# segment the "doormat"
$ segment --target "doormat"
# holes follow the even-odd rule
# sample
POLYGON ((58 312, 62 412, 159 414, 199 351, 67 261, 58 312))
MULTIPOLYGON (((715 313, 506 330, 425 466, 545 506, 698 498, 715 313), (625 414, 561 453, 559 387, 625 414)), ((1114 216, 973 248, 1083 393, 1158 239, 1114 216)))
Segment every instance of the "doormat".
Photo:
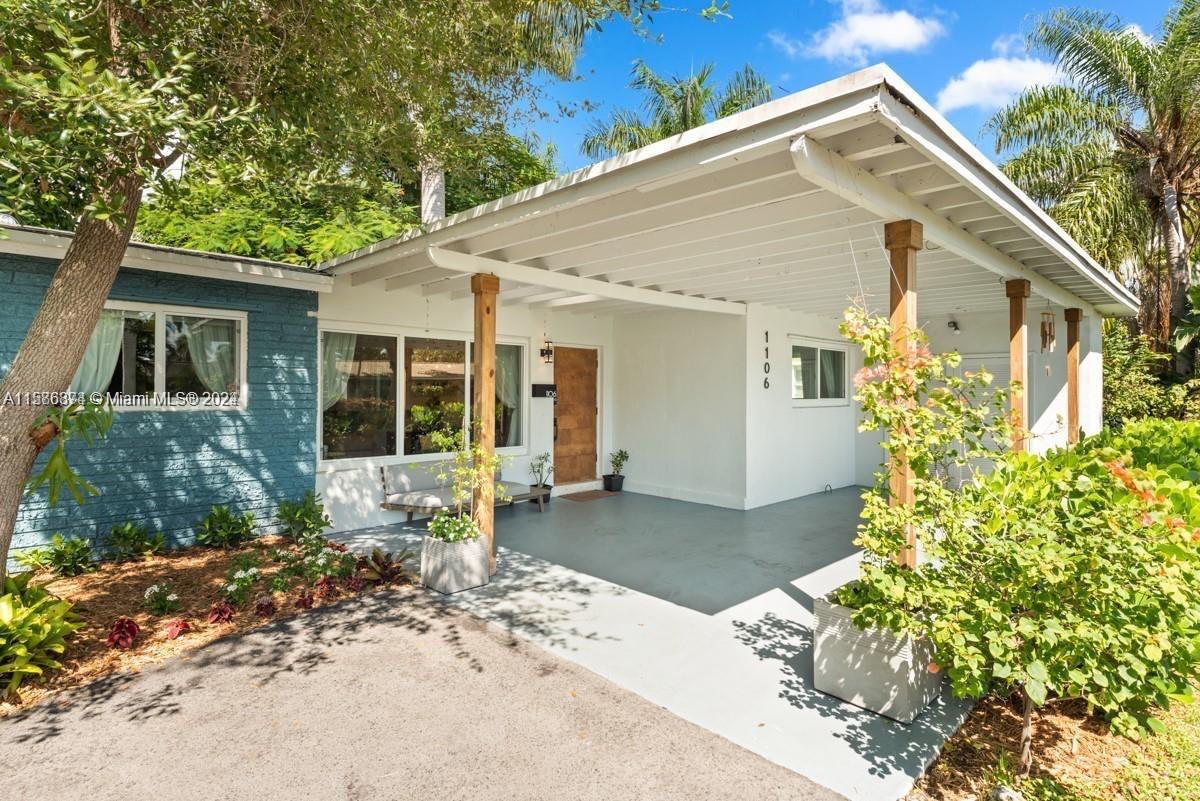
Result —
POLYGON ((581 502, 596 500, 619 494, 615 492, 603 490, 589 490, 558 496, 564 499, 581 502))

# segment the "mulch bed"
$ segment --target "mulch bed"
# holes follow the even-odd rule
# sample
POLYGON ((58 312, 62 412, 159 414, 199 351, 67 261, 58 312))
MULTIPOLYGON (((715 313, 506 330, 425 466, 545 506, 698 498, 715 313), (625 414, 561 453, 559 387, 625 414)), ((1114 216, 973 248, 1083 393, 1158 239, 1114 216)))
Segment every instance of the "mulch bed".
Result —
MULTIPOLYGON (((1019 747, 1021 726, 1020 701, 1016 696, 1010 699, 988 698, 980 702, 965 724, 946 744, 941 755, 908 796, 908 801, 974 801, 987 798, 992 788, 993 771, 1001 754, 1006 754, 1009 767, 1015 772, 1019 765, 1019 747)), ((1129 739, 1111 734, 1106 721, 1095 715, 1089 715, 1084 702, 1061 702, 1043 709, 1034 720, 1034 776, 1048 777, 1064 785, 1079 787, 1108 785, 1129 762, 1129 755, 1140 746, 1129 739)))
MULTIPOLYGON (((213 624, 205 622, 211 605, 222 598, 220 591, 233 561, 241 555, 254 553, 260 556, 263 579, 251 596, 268 592, 270 578, 282 567, 268 558, 269 551, 289 544, 281 537, 263 537, 242 549, 225 550, 197 547, 173 551, 139 561, 100 563, 98 570, 75 577, 55 577, 46 572, 34 579, 54 594, 75 604, 73 610, 83 625, 69 641, 62 668, 43 682, 26 681, 16 702, 0 700, 0 718, 57 694, 116 672, 132 672, 203 647, 220 638, 268 624, 277 619, 305 613, 295 605, 299 585, 287 593, 274 593, 276 612, 268 618, 255 615, 253 599, 242 608, 236 608, 230 622, 213 624), (144 592, 150 585, 166 583, 178 594, 182 608, 159 618, 149 614, 144 605, 144 592), (125 650, 109 647, 106 641, 113 622, 121 616, 133 618, 141 630, 132 648, 125 650), (188 620, 191 630, 172 641, 166 634, 170 621, 180 618, 188 620)), ((337 597, 323 598, 317 593, 314 608, 357 594, 339 582, 337 597)), ((369 583, 360 592, 372 591, 369 583)))

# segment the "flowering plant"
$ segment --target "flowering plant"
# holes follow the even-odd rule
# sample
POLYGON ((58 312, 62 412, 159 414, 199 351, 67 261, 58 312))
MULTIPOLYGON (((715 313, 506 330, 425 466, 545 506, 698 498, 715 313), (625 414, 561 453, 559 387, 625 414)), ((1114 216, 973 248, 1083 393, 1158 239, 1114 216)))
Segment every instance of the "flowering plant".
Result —
POLYGON ((144 603, 152 615, 160 617, 174 611, 178 610, 181 606, 179 598, 169 584, 153 584, 144 591, 144 603))
POLYGON ((881 472, 875 488, 867 492, 857 541, 864 549, 860 580, 837 595, 853 608, 856 625, 910 633, 933 644, 935 656, 929 670, 945 673, 955 694, 975 698, 987 692, 1018 693, 1024 704, 1021 763, 1024 773, 1032 766, 1032 720, 1036 708, 1057 699, 1082 699, 1105 714, 1116 731, 1130 735, 1162 728, 1153 710, 1190 695, 1200 667, 1200 487, 1150 465, 1132 467, 1130 454, 1108 447, 1103 436, 1038 456, 1007 450, 1010 428, 1003 414, 1004 394, 987 390, 984 376, 956 375, 957 354, 930 354, 919 331, 907 335, 908 355, 893 346, 887 321, 852 309, 842 327, 847 336, 862 347, 865 366, 854 382, 866 427, 889 431, 883 450, 891 457, 907 456, 912 467, 915 504, 889 506, 887 471, 881 472), (905 545, 905 525, 917 531, 923 558, 909 570, 894 558, 905 545), (951 490, 931 467, 945 459, 967 470, 963 486, 951 490))
POLYGON ((234 561, 230 568, 225 585, 222 588, 222 592, 228 602, 235 606, 243 606, 248 601, 250 593, 253 587, 261 578, 261 573, 256 555, 246 554, 234 561))

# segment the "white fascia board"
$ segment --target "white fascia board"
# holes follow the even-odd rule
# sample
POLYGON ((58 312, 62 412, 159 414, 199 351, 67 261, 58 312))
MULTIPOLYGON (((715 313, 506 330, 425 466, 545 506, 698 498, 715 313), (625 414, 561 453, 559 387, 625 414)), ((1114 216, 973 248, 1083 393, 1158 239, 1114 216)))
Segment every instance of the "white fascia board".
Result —
MULTIPOLYGON (((1007 279, 1028 279, 1034 292, 1062 306, 1083 308, 1086 312, 1095 313, 1091 305, 970 234, 860 167, 851 163, 809 137, 802 135, 792 145, 791 152, 798 172, 805 178, 830 192, 866 209, 886 220, 913 219, 923 224, 925 236, 960 256, 1007 279)), ((1004 291, 998 286, 997 293, 1004 291)))
MULTIPOLYGON (((186 252, 143 246, 130 242, 121 263, 122 267, 191 276, 265 285, 316 292, 330 292, 333 287, 333 278, 329 275, 274 266, 268 262, 253 260, 242 260, 235 257, 215 257, 198 252, 186 252)), ((0 252, 62 260, 73 238, 70 233, 45 229, 13 228, 6 227, 0 234, 0 252)))
POLYGON ((969 151, 961 148, 950 133, 954 129, 933 116, 927 121, 912 110, 914 104, 886 93, 881 98, 879 110, 882 122, 901 136, 926 157, 953 173, 1023 230, 1082 276, 1110 295, 1116 304, 1135 314, 1139 301, 1108 271, 1102 267, 1042 209, 1018 188, 994 165, 971 146, 969 151))
POLYGON ((552 290, 590 295, 602 298, 673 308, 745 316, 747 307, 743 304, 657 291, 564 274, 429 246, 427 252, 428 258, 438 267, 466 274, 492 274, 502 279, 540 286, 552 290))
POLYGON ((875 116, 886 73, 874 66, 708 124, 474 208, 322 264, 319 268, 340 276, 374 268, 382 279, 389 263, 429 248, 441 246, 567 206, 607 197, 629 190, 666 186, 700 174, 704 169, 717 169, 751 150, 788 141, 801 130, 821 129, 832 130, 831 126, 856 127, 859 121, 875 116))

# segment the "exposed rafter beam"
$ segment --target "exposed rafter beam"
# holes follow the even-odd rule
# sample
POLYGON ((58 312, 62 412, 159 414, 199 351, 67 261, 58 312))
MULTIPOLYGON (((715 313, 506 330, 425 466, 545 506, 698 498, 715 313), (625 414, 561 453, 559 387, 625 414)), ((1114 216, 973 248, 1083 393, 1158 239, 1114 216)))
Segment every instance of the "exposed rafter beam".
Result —
POLYGON ((798 172, 806 179, 849 201, 868 209, 886 219, 912 219, 922 223, 928 238, 962 257, 1007 279, 1020 278, 1029 280, 1038 294, 1065 307, 1090 305, 1027 267, 986 244, 918 202, 831 151, 822 144, 802 134, 792 143, 791 152, 798 172))
POLYGON ((420 269, 407 273, 389 278, 384 281, 384 291, 394 291, 415 286, 449 276, 448 272, 440 268, 430 267, 431 268, 420 269))
POLYGON ((427 251, 428 258, 436 265, 448 270, 471 274, 491 273, 502 279, 543 286, 551 289, 651 305, 735 315, 746 315, 746 306, 740 304, 644 289, 547 271, 522 265, 430 247, 427 251))

